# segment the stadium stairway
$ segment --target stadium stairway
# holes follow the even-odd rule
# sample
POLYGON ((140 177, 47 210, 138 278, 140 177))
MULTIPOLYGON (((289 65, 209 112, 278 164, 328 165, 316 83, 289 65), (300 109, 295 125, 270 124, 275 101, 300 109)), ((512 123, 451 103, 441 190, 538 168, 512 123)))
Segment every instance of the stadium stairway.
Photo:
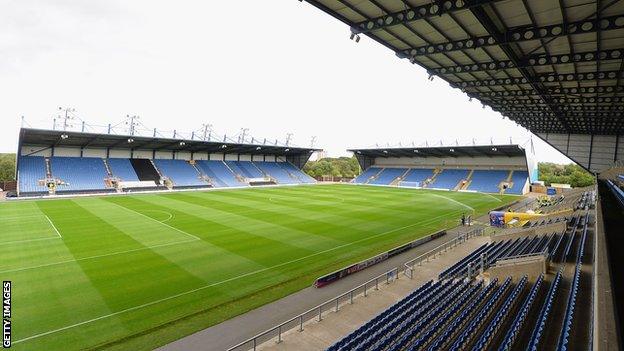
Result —
POLYGON ((162 176, 158 170, 151 159, 145 159, 134 158, 129 160, 137 176, 140 181, 153 181, 157 184, 159 184, 162 176))
POLYGON ((439 173, 438 173, 434 180, 430 183, 430 187, 450 190, 456 188, 461 181, 467 177, 469 171, 465 169, 444 169, 439 173))
POLYGON ((389 185, 397 180, 400 176, 405 174, 410 169, 400 168, 384 168, 381 172, 376 175, 375 178, 369 181, 368 184, 383 185, 389 185))
POLYGON ((109 177, 113 178, 113 174, 107 159, 105 158, 101 160, 103 161, 103 162, 107 173, 109 177))
POLYGON ((370 178, 375 176, 383 170, 382 168, 376 167, 370 167, 365 170, 352 181, 355 183, 362 184, 366 184, 370 179, 370 178))
POLYGON ((106 161, 113 177, 117 178, 123 181, 130 181, 132 182, 140 180, 130 160, 126 158, 110 158, 106 160, 106 161))
POLYGON ((157 159, 153 161, 163 176, 171 180, 174 188, 185 188, 206 187, 208 185, 195 170, 193 166, 189 164, 189 162, 185 160, 167 159, 157 159))

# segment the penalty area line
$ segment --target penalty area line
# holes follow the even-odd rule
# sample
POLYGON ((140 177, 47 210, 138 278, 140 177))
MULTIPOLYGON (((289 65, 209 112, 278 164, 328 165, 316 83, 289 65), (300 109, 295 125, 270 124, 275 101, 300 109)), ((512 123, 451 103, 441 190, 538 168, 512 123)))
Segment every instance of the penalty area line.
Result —
POLYGON ((27 341, 56 333, 101 320, 154 305, 183 296, 243 278, 284 266, 333 251, 359 243, 418 225, 421 225, 435 220, 439 218, 453 215, 458 211, 451 211, 451 212, 408 225, 370 236, 358 240, 321 251, 279 264, 248 272, 237 276, 189 290, 167 297, 156 300, 140 305, 132 307, 88 320, 77 323, 53 330, 30 336, 13 342, 13 344, 18 344, 27 341))
MULTIPOLYGON (((139 215, 143 217, 153 221, 169 228, 173 230, 193 238, 197 240, 201 240, 201 238, 174 227, 163 222, 157 220, 153 218, 139 212, 118 204, 113 202, 109 202, 121 208, 139 215)), ((167 220, 168 220, 172 218, 168 218, 167 220)), ((172 217, 171 213, 169 213, 172 217)), ((166 211, 161 211, 164 212, 166 211)))
POLYGON ((57 228, 52 221, 46 214, 45 217, 49 223, 51 225, 58 236, 59 238, 63 238, 61 234, 60 233, 57 228))

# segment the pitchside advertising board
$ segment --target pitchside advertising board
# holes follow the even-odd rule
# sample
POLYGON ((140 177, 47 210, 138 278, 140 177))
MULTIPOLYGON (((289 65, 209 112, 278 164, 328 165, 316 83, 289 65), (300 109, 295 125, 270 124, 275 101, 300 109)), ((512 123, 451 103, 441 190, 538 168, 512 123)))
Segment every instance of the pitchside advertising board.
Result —
POLYGON ((440 237, 446 234, 446 231, 441 231, 430 235, 411 242, 398 247, 368 259, 344 268, 319 278, 315 281, 314 286, 318 288, 325 286, 342 278, 384 261, 390 258, 413 248, 440 237))
POLYGON ((11 281, 3 281, 3 335, 3 348, 11 348, 11 281))

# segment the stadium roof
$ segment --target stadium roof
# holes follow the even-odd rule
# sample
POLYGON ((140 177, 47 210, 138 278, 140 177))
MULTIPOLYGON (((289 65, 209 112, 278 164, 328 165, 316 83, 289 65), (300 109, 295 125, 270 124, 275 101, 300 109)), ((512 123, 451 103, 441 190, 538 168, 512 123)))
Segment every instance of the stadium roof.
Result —
POLYGON ((476 157, 481 156, 488 157, 503 156, 507 157, 520 156, 525 156, 525 150, 518 145, 485 145, 483 146, 450 146, 428 147, 414 147, 388 148, 354 149, 348 150, 358 155, 373 157, 421 157, 425 158, 430 157, 476 157))
POLYGON ((400 58, 408 60, 423 67, 433 76, 437 76, 474 98, 535 133, 621 134, 624 130, 624 72, 624 1, 619 0, 360 0, 305 0, 351 27, 351 39, 366 35, 390 49, 400 58))
POLYGON ((222 142, 154 137, 86 133, 71 131, 35 129, 27 128, 22 128, 19 135, 20 145, 36 145, 44 148, 53 147, 76 147, 146 150, 161 150, 216 153, 243 154, 276 155, 284 156, 289 155, 308 155, 315 151, 320 151, 319 149, 284 146, 279 146, 264 144, 244 144, 228 142, 222 142))

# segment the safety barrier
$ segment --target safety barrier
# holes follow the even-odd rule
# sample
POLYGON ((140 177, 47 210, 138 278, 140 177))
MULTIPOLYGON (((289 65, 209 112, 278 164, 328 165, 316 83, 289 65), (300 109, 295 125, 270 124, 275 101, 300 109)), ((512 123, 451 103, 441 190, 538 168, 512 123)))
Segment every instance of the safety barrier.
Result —
POLYGON ((290 319, 236 345, 228 349, 228 351, 241 350, 256 350, 257 346, 274 338, 277 343, 281 343, 283 333, 296 328, 300 331, 304 331, 304 324, 309 321, 315 319, 320 322, 323 318, 323 314, 332 311, 337 313, 342 305, 354 303, 354 298, 360 295, 366 297, 371 289, 374 290, 379 290, 379 284, 389 284, 395 280, 399 279, 399 266, 388 271, 338 296, 304 312, 290 319))
POLYGON ((446 242, 411 260, 407 261, 404 265, 404 274, 411 279, 413 278, 413 272, 415 266, 421 266, 423 262, 427 262, 431 259, 436 257, 441 254, 463 243, 469 239, 474 237, 483 235, 484 229, 482 228, 477 228, 467 233, 460 235, 453 239, 446 242))

